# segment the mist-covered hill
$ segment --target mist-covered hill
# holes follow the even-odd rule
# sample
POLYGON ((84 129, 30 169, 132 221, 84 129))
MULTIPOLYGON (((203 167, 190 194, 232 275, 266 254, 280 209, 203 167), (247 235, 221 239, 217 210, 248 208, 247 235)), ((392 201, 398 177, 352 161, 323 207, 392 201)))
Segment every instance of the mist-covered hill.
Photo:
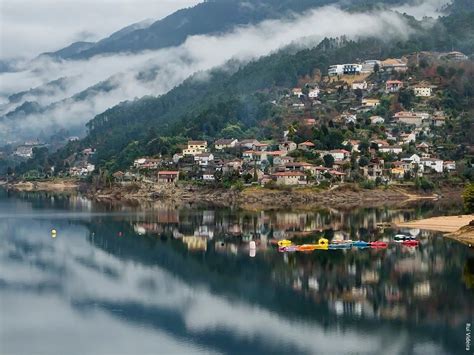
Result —
MULTIPOLYGON (((422 25, 409 16, 402 16, 398 11, 416 14, 422 13, 434 16, 445 9, 443 0, 428 0, 414 3, 396 0, 376 1, 339 1, 327 0, 223 1, 208 1, 191 8, 181 10, 160 21, 147 21, 129 26, 96 43, 83 42, 74 44, 54 54, 43 55, 30 62, 16 65, 13 71, 0 74, 2 85, 0 92, 0 141, 17 141, 40 138, 46 140, 57 131, 66 129, 73 135, 83 136, 87 133, 85 124, 98 114, 122 102, 146 96, 157 97, 165 94, 196 72, 206 73, 210 69, 225 65, 230 61, 243 64, 274 52, 289 45, 299 48, 312 48, 324 38, 346 36, 349 40, 371 36, 388 41, 406 41, 408 37, 426 26, 432 26, 432 20, 425 20, 422 25), (166 30, 172 32, 171 36, 156 35, 166 30), (180 27, 177 32, 170 29, 180 27)), ((457 0, 451 11, 464 20, 443 20, 455 22, 446 24, 457 34, 456 49, 472 53, 472 40, 469 29, 469 13, 464 9, 472 4, 465 0, 457 0)), ((436 38, 426 37, 427 47, 453 48, 453 43, 440 28, 436 38)), ((446 26, 442 21, 439 26, 446 26)))
POLYGON ((461 12, 444 17, 430 27, 419 27, 408 39, 401 41, 388 41, 373 37, 351 41, 323 40, 318 46, 311 49, 296 50, 290 47, 247 64, 231 63, 221 69, 215 69, 206 73, 204 81, 203 74, 196 74, 177 87, 161 97, 147 97, 131 102, 125 102, 112 108, 97 116, 88 123, 89 134, 79 145, 97 147, 97 162, 101 164, 108 163, 112 169, 128 165, 137 147, 144 147, 153 140, 153 151, 143 153, 155 154, 183 138, 213 138, 226 136, 231 133, 235 136, 245 131, 258 135, 265 131, 261 129, 263 120, 279 119, 269 103, 272 97, 267 94, 273 89, 293 87, 301 77, 311 75, 316 70, 325 73, 329 64, 368 59, 394 57, 419 51, 449 51, 453 45, 472 52, 473 48, 472 40, 474 32, 474 13, 461 12))

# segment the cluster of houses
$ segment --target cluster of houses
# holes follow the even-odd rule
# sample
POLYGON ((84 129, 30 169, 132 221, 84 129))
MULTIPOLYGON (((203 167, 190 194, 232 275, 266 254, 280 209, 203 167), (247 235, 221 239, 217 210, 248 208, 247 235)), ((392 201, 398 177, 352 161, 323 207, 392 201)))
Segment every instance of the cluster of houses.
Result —
MULTIPOLYGON (((370 180, 379 180, 387 182, 430 174, 440 174, 456 170, 456 162, 440 160, 429 140, 438 127, 445 125, 446 118, 443 112, 430 110, 427 104, 437 87, 428 82, 403 75, 414 62, 431 54, 421 53, 414 56, 331 65, 328 69, 329 79, 307 84, 300 88, 293 88, 271 104, 283 106, 287 103, 289 119, 310 131, 320 123, 320 112, 328 112, 331 124, 342 129, 351 129, 359 137, 354 128, 373 126, 378 129, 368 136, 362 134, 371 146, 363 152, 366 158, 363 164, 358 164, 362 153, 360 148, 361 140, 349 139, 337 147, 344 149, 321 150, 317 141, 293 137, 294 141, 288 138, 288 131, 284 132, 282 140, 261 142, 253 138, 240 140, 232 138, 219 139, 211 143, 204 140, 190 140, 179 152, 168 158, 161 157, 157 158, 143 157, 136 159, 129 170, 116 172, 113 177, 120 182, 142 179, 165 184, 174 183, 179 180, 195 180, 207 182, 221 181, 225 176, 239 177, 246 183, 289 185, 319 184, 323 181, 343 182, 351 178, 355 172, 370 180), (385 97, 395 97, 402 90, 410 89, 420 105, 411 110, 387 111, 385 97), (340 93, 347 92, 347 103, 343 103, 345 97, 340 93), (371 76, 375 71, 382 74, 371 76)), ((94 148, 88 148, 76 154, 68 162, 68 175, 82 177, 93 174, 95 168, 90 159, 95 153, 94 148)), ((41 146, 40 142, 26 142, 13 153, 19 157, 31 159, 34 147, 41 146)), ((461 52, 437 53, 435 60, 444 59, 457 62, 467 59, 461 52)), ((68 141, 75 141, 78 137, 70 137, 68 141)))
POLYGON ((181 153, 175 154, 171 160, 166 160, 146 158, 140 158, 135 160, 131 170, 138 172, 145 172, 152 176, 160 183, 174 183, 182 176, 192 176, 193 180, 215 181, 218 174, 237 174, 242 177, 247 175, 251 181, 256 181, 262 184, 272 182, 282 185, 304 185, 312 181, 320 181, 324 179, 336 178, 342 181, 345 175, 337 164, 351 157, 349 151, 341 149, 326 151, 316 151, 314 143, 308 141, 298 144, 287 140, 276 144, 262 143, 255 139, 239 140, 233 139, 219 139, 214 142, 211 148, 206 141, 189 141, 186 148, 181 153), (305 151, 311 150, 322 155, 328 154, 333 157, 335 164, 332 168, 317 166, 304 162, 296 162, 294 157, 287 154, 298 149, 305 151), (173 170, 166 167, 173 167, 173 170))
MULTIPOLYGON (((359 160, 361 142, 357 140, 347 140, 342 143, 348 149, 318 150, 312 141, 297 143, 287 139, 281 142, 260 142, 255 139, 238 140, 234 139, 218 139, 210 146, 207 141, 189 141, 185 148, 170 159, 139 158, 135 160, 129 175, 135 177, 143 175, 159 183, 174 183, 182 178, 212 182, 226 174, 234 174, 249 183, 254 182, 264 185, 272 183, 279 185, 297 185, 318 184, 322 181, 343 182, 347 176, 351 176, 351 157, 359 160), (328 156, 332 157, 330 166, 317 165, 296 159, 293 150, 302 152, 309 151, 322 158, 328 156)), ((370 161, 358 169, 366 180, 375 180, 379 178, 383 183, 406 178, 407 176, 413 177, 455 171, 456 165, 455 161, 444 161, 435 157, 432 153, 430 144, 424 142, 417 145, 416 150, 423 153, 403 157, 404 149, 402 145, 391 144, 385 140, 375 139, 370 142, 370 161), (396 158, 389 162, 385 162, 378 153, 384 153, 396 158)), ((408 144, 415 141, 416 133, 402 134, 403 144, 408 144)), ((121 172, 114 177, 123 179, 125 175, 121 172)))

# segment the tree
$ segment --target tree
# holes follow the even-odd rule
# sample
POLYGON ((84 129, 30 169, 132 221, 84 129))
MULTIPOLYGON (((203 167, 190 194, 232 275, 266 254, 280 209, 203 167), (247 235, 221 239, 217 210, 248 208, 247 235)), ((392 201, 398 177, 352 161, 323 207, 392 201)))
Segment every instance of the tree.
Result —
POLYGON ((324 161, 324 165, 329 168, 333 166, 335 160, 333 156, 329 154, 325 155, 324 155, 323 159, 324 161))
POLYGON ((370 161, 368 157, 364 156, 361 156, 359 160, 359 166, 363 167, 368 165, 370 161))
POLYGON ((399 93, 398 99, 399 103, 401 103, 405 109, 410 109, 415 98, 415 96, 412 90, 406 89, 402 89, 399 93))
POLYGON ((474 211, 474 183, 470 183, 465 187, 462 197, 463 195, 464 206, 467 213, 473 213, 474 211))

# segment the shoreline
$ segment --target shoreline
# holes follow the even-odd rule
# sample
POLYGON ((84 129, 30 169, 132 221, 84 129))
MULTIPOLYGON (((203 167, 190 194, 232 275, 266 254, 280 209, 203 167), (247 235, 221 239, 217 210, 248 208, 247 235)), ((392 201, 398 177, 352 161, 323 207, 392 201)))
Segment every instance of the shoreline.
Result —
POLYGON ((282 187, 273 189, 256 186, 249 186, 242 189, 228 188, 216 188, 211 186, 197 185, 190 183, 180 183, 176 185, 165 185, 138 183, 123 185, 116 184, 107 188, 93 189, 92 185, 73 179, 56 179, 48 181, 6 183, 0 182, 0 186, 16 191, 63 193, 80 193, 93 200, 105 202, 126 203, 131 202, 135 204, 150 203, 162 201, 178 204, 186 203, 191 204, 207 204, 219 206, 235 206, 248 210, 267 210, 288 208, 306 210, 318 207, 327 207, 345 209, 349 209, 357 207, 379 207, 386 206, 401 207, 422 201, 459 201, 462 189, 458 187, 445 188, 431 193, 421 193, 408 187, 395 186, 383 187, 372 189, 363 189, 353 184, 346 184, 323 190, 316 187, 305 186, 297 187, 282 187))
POLYGON ((395 224, 396 227, 405 228, 410 228, 442 232, 444 237, 450 238, 463 243, 471 247, 474 245, 474 214, 467 215, 442 216, 404 222, 395 224))

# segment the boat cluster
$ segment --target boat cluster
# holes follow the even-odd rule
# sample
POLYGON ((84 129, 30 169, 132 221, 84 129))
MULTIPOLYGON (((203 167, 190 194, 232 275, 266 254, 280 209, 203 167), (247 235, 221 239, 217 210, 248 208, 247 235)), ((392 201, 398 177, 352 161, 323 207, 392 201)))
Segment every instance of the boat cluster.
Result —
MULTIPOLYGON (((325 238, 320 238, 318 242, 314 244, 306 244, 296 245, 291 241, 286 239, 278 241, 278 250, 281 252, 305 252, 317 250, 336 250, 356 248, 362 249, 369 248, 375 248, 380 249, 388 247, 389 243, 384 241, 376 241, 368 242, 360 240, 356 241, 349 240, 335 241, 331 243, 325 238)), ((419 245, 419 241, 415 237, 399 234, 394 237, 394 242, 400 244, 411 247, 416 247, 419 245)))

